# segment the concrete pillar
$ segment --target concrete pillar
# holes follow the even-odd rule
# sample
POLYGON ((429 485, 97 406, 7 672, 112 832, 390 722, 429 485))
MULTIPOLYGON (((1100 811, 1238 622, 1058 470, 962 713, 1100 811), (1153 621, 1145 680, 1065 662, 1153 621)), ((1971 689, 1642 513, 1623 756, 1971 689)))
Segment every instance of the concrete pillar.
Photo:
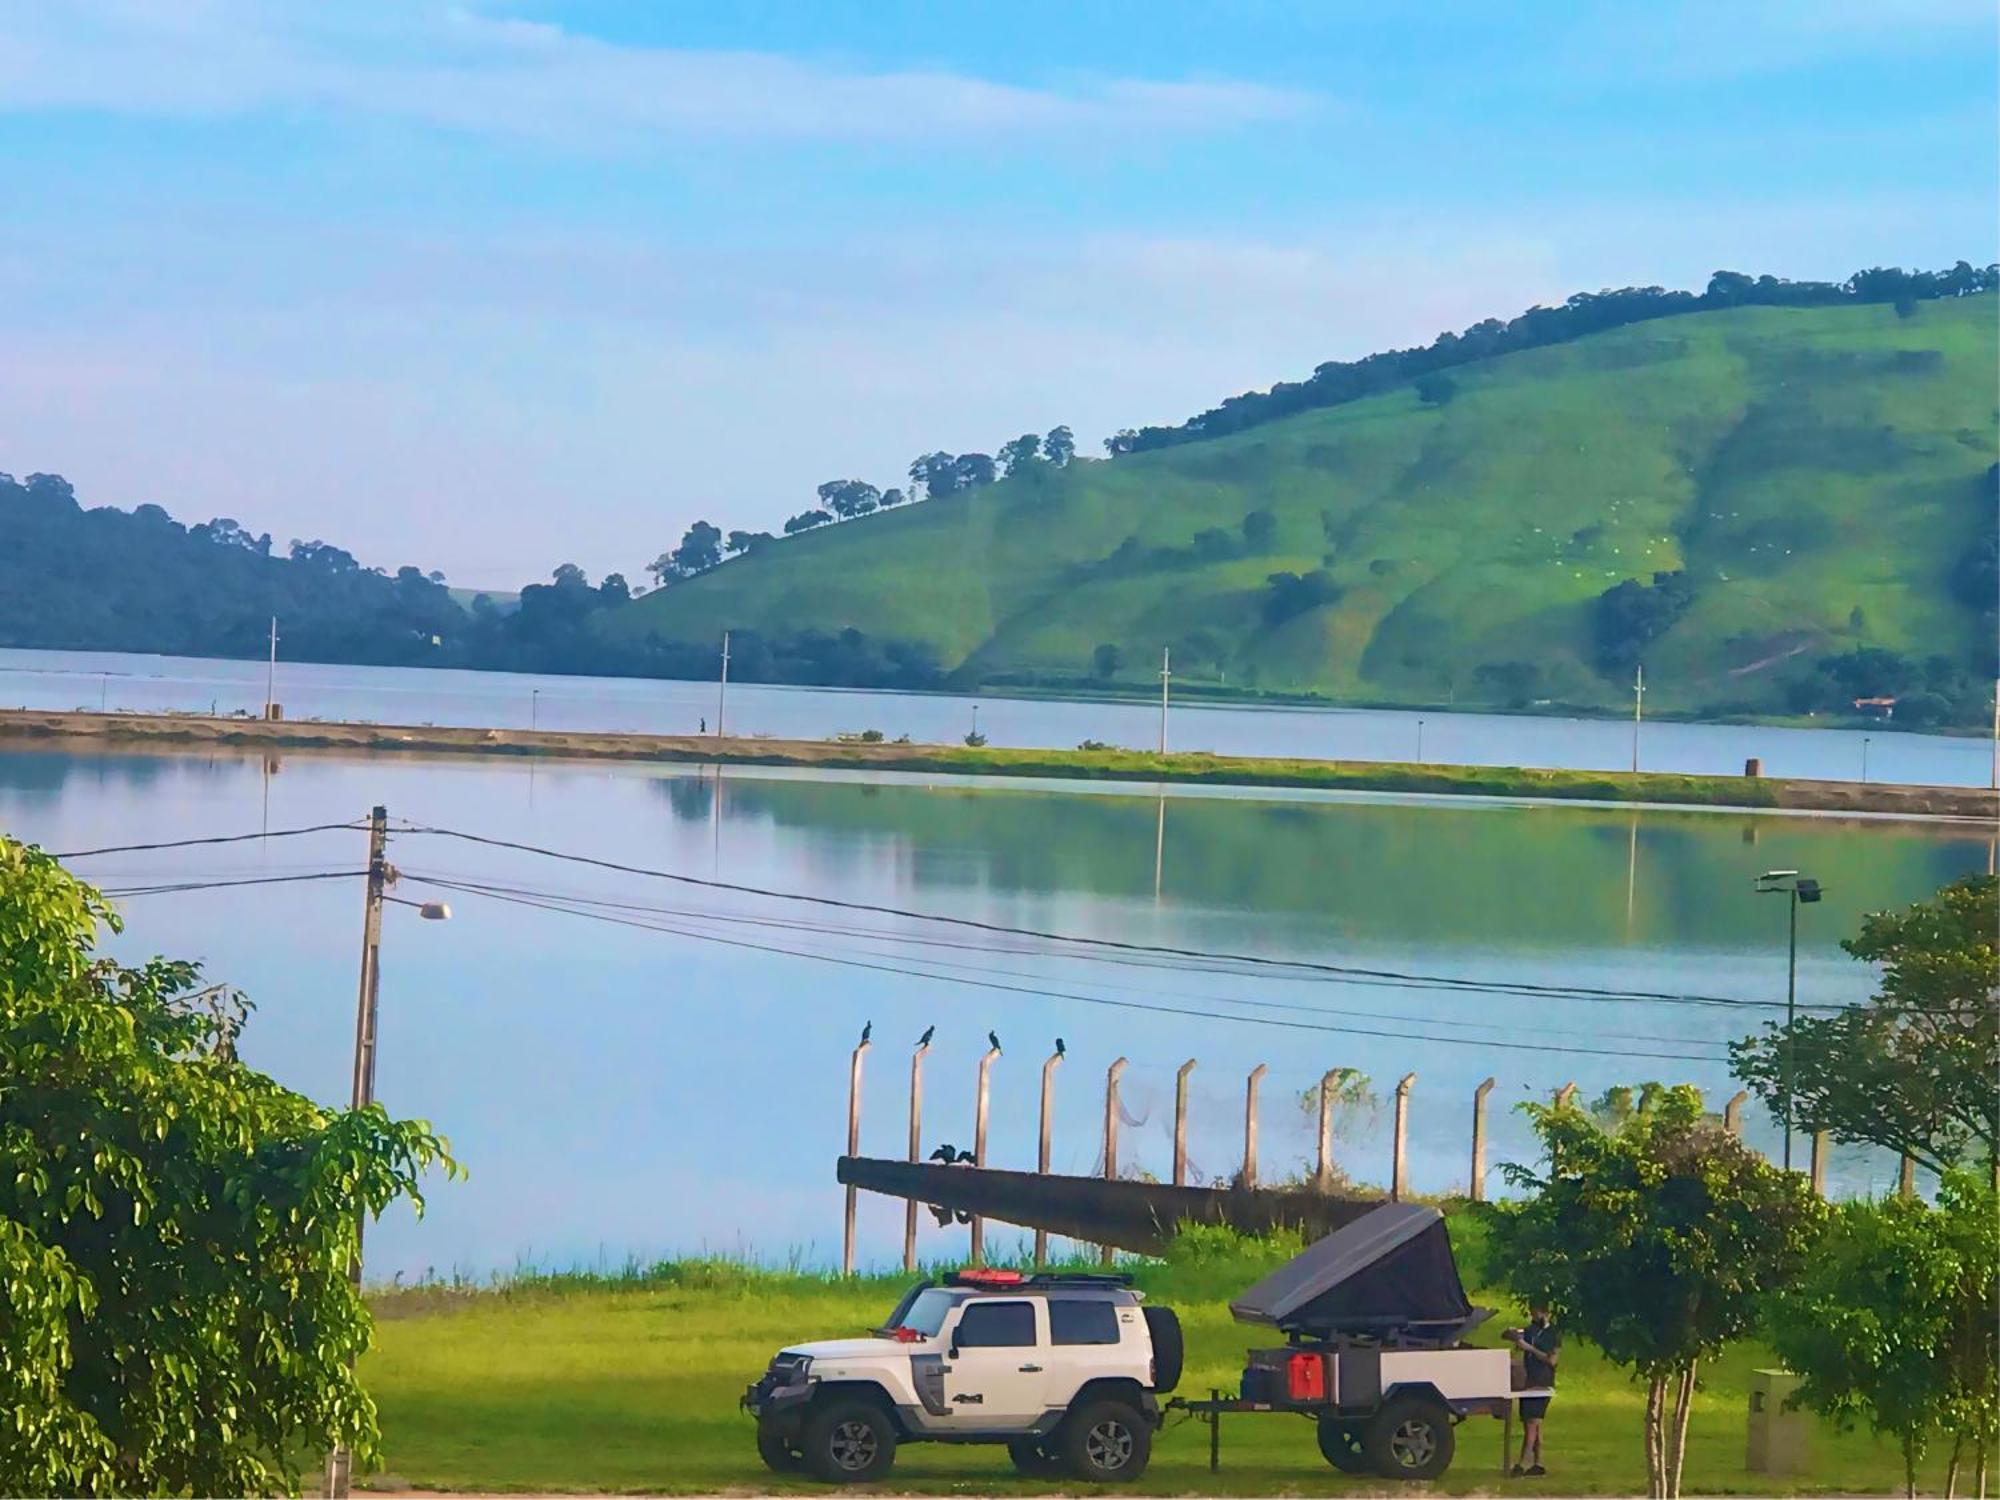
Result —
POLYGON ((1268 1070, 1267 1065, 1261 1063, 1248 1074, 1246 1086, 1244 1153, 1242 1181, 1245 1188, 1255 1188, 1258 1183, 1258 1096, 1261 1082, 1268 1070))
MULTIPOLYGON (((1127 1059, 1121 1056, 1110 1065, 1106 1077, 1104 1120, 1104 1152, 1103 1173, 1105 1180, 1116 1180, 1118 1176, 1117 1160, 1119 1115, 1118 1082, 1127 1065, 1127 1059)), ((1114 1248, 1107 1244, 1101 1247, 1101 1262, 1107 1266, 1113 1264, 1114 1248)))
POLYGON ((1176 1186, 1185 1186, 1187 1174, 1188 1079, 1197 1062, 1192 1057, 1177 1071, 1172 1182, 1176 1186))
MULTIPOLYGON (((1040 1174, 1046 1176, 1050 1173, 1052 1156, 1052 1109, 1054 1073, 1065 1055, 1059 1051, 1052 1054, 1046 1059, 1041 1071, 1040 1112, 1037 1169, 1040 1174)), ((1034 1256, 1036 1266, 1046 1264, 1049 1232, 1045 1229, 1037 1229, 1035 1233, 1034 1256)))
POLYGON ((1486 1121, 1487 1099, 1497 1081, 1489 1076, 1474 1092, 1469 1198, 1475 1202, 1485 1202, 1486 1152, 1486 1121))
POLYGON ((1809 1178, 1812 1193, 1822 1198, 1826 1196, 1827 1167, 1830 1144, 1830 1134, 1822 1129, 1811 1136, 1809 1178))
POLYGON ((1730 1134, 1740 1139, 1742 1135, 1742 1114, 1744 1105, 1749 1097, 1747 1091, 1740 1090, 1725 1103, 1723 1115, 1724 1128, 1730 1134))
POLYGON ((1916 1194, 1915 1172, 1916 1166, 1915 1159, 1908 1155, 1903 1155, 1900 1164, 1898 1191, 1899 1196, 1905 1199, 1915 1198, 1916 1194))
POLYGON ((1407 1175, 1406 1170, 1408 1097, 1417 1075, 1413 1071, 1403 1077, 1396 1086, 1394 1113, 1391 1200, 1401 1202, 1407 1191, 1407 1175))
MULTIPOLYGON (((993 1046, 982 1056, 978 1065, 974 1149, 974 1166, 982 1169, 986 1164, 990 1093, 990 1076, 993 1063, 1000 1055, 1000 1050, 993 1046)), ((973 1215, 970 1225, 970 1263, 974 1266, 983 1265, 983 1216, 973 1215)))
MULTIPOLYGON (((851 1058, 848 1109, 847 1153, 850 1157, 858 1155, 864 1059, 872 1044, 864 1039, 855 1047, 851 1058)), ((851 1184, 845 1190, 842 1267, 843 1275, 851 1275, 855 1273, 857 1189, 851 1184)))
MULTIPOLYGON (((928 1043, 920 1041, 913 1053, 911 1061, 908 1121, 908 1139, 907 1158, 912 1164, 921 1160, 922 1079, 924 1058, 928 1050, 928 1043)), ((904 1268, 906 1272, 914 1272, 917 1264, 916 1246, 918 1205, 914 1199, 906 1201, 904 1232, 904 1268)))
POLYGON ((1323 1075, 1319 1091, 1317 1164, 1315 1176, 1315 1188, 1322 1193, 1331 1191, 1333 1176, 1332 1145, 1332 1114, 1335 1089, 1344 1068, 1330 1069, 1323 1075))
POLYGON ((1565 1084, 1555 1091, 1553 1098, 1554 1107, 1565 1108, 1572 1105, 1577 1091, 1577 1086, 1573 1081, 1565 1084))

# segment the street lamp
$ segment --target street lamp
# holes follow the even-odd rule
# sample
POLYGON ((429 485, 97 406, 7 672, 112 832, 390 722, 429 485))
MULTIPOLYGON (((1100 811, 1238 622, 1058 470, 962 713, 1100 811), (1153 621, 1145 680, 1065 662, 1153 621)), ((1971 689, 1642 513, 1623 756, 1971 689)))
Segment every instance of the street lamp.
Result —
POLYGON ((1789 924, 1785 1049, 1784 1053, 1783 1120, 1784 1130, 1782 1158, 1784 1169, 1790 1171, 1792 1162, 1795 1027, 1796 1013, 1796 965, 1799 904, 1817 903, 1822 897, 1822 888, 1816 879, 1803 876, 1796 870, 1769 871, 1757 877, 1755 888, 1759 894, 1788 894, 1789 924))

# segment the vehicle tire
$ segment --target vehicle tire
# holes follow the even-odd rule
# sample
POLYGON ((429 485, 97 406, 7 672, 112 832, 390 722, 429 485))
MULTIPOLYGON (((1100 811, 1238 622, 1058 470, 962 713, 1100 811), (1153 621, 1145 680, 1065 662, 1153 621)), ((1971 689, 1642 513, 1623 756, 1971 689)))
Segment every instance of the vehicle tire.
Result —
POLYGON ((1055 1477, 1063 1473, 1062 1461, 1038 1438, 1024 1437, 1011 1440, 1006 1444, 1009 1458, 1020 1473, 1030 1477, 1055 1477))
POLYGON ((1393 1396, 1368 1423, 1363 1434, 1363 1449, 1373 1470, 1384 1478, 1404 1480, 1431 1480, 1447 1470, 1454 1454, 1455 1436, 1451 1414, 1439 1401, 1420 1395, 1393 1396))
POLYGON ((814 1477, 829 1483, 862 1483, 878 1480, 889 1471, 895 1456, 896 1434, 887 1414, 879 1404, 862 1398, 836 1396, 815 1407, 805 1424, 802 1436, 803 1462, 814 1477))
POLYGON ((1126 1400, 1098 1399, 1087 1401, 1071 1412, 1058 1430, 1056 1448, 1064 1468, 1073 1478, 1090 1483, 1121 1483, 1134 1481, 1142 1475, 1149 1461, 1152 1430, 1150 1421, 1126 1400))
POLYGON ((1184 1340, 1177 1314, 1170 1308, 1143 1305, 1142 1309, 1153 1351, 1153 1389, 1162 1394, 1173 1391, 1181 1379, 1184 1365, 1184 1340))
POLYGON ((757 1451, 764 1464, 775 1473, 794 1473, 804 1469, 803 1457, 772 1421, 759 1420, 756 1430, 757 1451))
POLYGON ((1349 1474, 1364 1474, 1372 1471, 1372 1466, 1364 1447, 1361 1434, 1354 1424, 1323 1415, 1317 1423, 1319 1448, 1327 1461, 1339 1471, 1349 1474))

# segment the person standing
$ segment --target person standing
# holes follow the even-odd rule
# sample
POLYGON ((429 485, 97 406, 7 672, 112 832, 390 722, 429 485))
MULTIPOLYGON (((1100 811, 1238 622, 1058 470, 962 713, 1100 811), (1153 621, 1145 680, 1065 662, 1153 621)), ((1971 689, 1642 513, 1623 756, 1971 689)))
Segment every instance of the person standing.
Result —
MULTIPOLYGON (((1551 1389, 1555 1383, 1561 1340, 1560 1331, 1553 1325, 1550 1308, 1546 1304, 1530 1306, 1530 1323, 1526 1329, 1513 1331, 1509 1341, 1523 1353, 1525 1385, 1530 1389, 1551 1389)), ((1519 1458, 1511 1471, 1512 1477, 1539 1476, 1547 1473, 1543 1463, 1542 1430, 1550 1396, 1522 1397, 1519 1404, 1523 1423, 1523 1435, 1519 1458)))

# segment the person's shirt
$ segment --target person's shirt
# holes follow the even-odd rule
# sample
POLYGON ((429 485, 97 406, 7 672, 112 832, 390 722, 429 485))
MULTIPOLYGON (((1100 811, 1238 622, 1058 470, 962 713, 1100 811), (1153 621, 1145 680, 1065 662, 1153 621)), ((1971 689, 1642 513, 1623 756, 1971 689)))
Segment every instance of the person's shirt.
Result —
POLYGON ((1561 1334, 1552 1322, 1537 1326, 1531 1325, 1523 1331, 1524 1340, 1530 1347, 1524 1354, 1524 1376, 1530 1388, 1552 1387, 1556 1379, 1556 1364, 1544 1356, 1558 1353, 1561 1345, 1561 1334))

